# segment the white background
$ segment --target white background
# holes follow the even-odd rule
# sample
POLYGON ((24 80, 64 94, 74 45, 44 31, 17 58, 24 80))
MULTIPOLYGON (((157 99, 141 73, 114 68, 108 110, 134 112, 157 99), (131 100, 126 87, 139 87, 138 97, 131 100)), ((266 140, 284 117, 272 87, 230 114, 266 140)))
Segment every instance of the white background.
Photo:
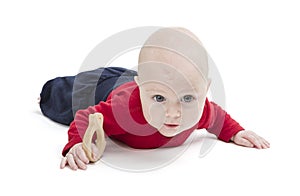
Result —
POLYGON ((1 128, 0 195, 59 195, 81 195, 86 194, 103 195, 264 195, 282 194, 287 195, 299 195, 299 137, 299 115, 300 105, 299 80, 300 20, 300 6, 296 0, 259 0, 243 1, 239 0, 179 1, 164 1, 160 0, 142 1, 16 1, 0 1, 0 64, 2 69, 0 78, 1 100, 1 128), (69 169, 59 170, 61 151, 67 140, 67 127, 59 125, 42 116, 36 101, 42 86, 47 80, 57 76, 74 75, 87 55, 96 45, 109 36, 129 28, 148 25, 161 26, 181 26, 189 29, 200 38, 221 72, 226 92, 226 110, 245 127, 254 131, 268 139, 272 148, 265 150, 249 149, 218 141, 214 148, 205 157, 199 158, 200 143, 195 143, 177 160, 164 168, 144 173, 131 173, 114 169, 100 162, 95 165, 90 165, 87 171, 74 172, 69 169))

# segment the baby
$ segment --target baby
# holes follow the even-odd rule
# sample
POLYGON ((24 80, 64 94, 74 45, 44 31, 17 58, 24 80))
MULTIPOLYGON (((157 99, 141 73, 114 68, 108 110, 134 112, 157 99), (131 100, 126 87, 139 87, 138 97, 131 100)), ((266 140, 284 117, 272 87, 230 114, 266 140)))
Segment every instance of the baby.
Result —
MULTIPOLYGON (((197 129, 205 129, 209 132, 214 134, 221 140, 227 142, 231 141, 239 145, 249 147, 255 147, 259 149, 269 148, 270 144, 263 138, 251 131, 247 131, 234 120, 220 107, 206 98, 210 83, 208 76, 208 65, 207 54, 198 38, 188 30, 181 28, 162 28, 151 35, 142 48, 139 56, 138 73, 129 75, 134 79, 122 83, 109 90, 108 94, 96 105, 77 111, 68 131, 69 141, 63 150, 63 156, 60 167, 64 168, 68 164, 72 170, 86 169, 89 160, 82 146, 82 139, 88 124, 88 115, 94 113, 101 113, 104 117, 103 129, 108 137, 122 142, 131 147, 143 149, 177 146, 183 144, 193 131, 197 129)), ((96 146, 92 144, 92 154, 96 160, 101 156, 96 146)), ((105 71, 114 69, 108 67, 105 71)), ((121 75, 127 72, 124 70, 121 75)), ((43 96, 40 101, 43 102, 43 96)))

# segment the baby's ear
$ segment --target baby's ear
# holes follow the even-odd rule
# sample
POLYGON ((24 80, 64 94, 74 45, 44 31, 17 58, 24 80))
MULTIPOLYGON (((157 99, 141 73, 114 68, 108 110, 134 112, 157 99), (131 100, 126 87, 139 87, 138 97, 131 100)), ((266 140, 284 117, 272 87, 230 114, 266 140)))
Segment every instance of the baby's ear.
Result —
POLYGON ((211 79, 209 78, 207 78, 207 87, 206 91, 208 92, 209 89, 211 84, 211 79))
POLYGON ((138 76, 134 76, 134 80, 137 84, 138 86, 139 84, 138 76))

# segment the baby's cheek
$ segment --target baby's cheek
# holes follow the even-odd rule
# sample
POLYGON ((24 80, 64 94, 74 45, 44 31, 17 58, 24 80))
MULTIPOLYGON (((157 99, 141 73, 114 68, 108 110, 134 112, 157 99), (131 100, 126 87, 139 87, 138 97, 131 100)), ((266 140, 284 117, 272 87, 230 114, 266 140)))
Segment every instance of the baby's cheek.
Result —
POLYGON ((190 128, 199 122, 202 112, 202 110, 195 106, 196 107, 183 108, 182 113, 182 126, 186 129, 190 128))
POLYGON ((165 112, 163 105, 158 103, 154 103, 150 105, 148 110, 149 115, 149 119, 146 119, 150 125, 156 128, 160 128, 165 120, 165 112))

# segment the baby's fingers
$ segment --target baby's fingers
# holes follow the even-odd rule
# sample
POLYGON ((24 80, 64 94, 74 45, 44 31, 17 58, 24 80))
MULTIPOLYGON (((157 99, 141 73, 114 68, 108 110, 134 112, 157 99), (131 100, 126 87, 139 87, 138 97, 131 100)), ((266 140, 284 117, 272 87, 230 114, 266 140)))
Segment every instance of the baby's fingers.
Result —
POLYGON ((82 147, 82 145, 79 149, 78 147, 75 152, 76 152, 76 154, 81 161, 86 164, 90 163, 89 162, 89 160, 86 155, 82 147))
POLYGON ((254 145, 248 140, 243 138, 239 138, 237 142, 236 140, 236 143, 242 146, 249 147, 253 147, 254 145))
POLYGON ((96 145, 92 144, 91 148, 92 150, 92 155, 94 159, 95 160, 99 160, 101 156, 100 152, 99 151, 99 150, 96 145))
POLYGON ((68 164, 72 170, 77 170, 78 168, 77 164, 76 163, 72 154, 70 153, 66 155, 67 160, 68 164))
POLYGON ((269 142, 268 142, 263 138, 259 136, 255 133, 251 131, 247 131, 245 130, 237 133, 235 137, 234 136, 233 141, 237 144, 249 147, 255 147, 259 149, 263 149, 271 147, 270 146, 269 142))
POLYGON ((250 134, 251 135, 246 135, 246 137, 245 138, 249 140, 256 148, 261 149, 262 149, 262 144, 259 139, 259 138, 255 136, 250 134))
POLYGON ((85 163, 77 157, 78 158, 74 158, 75 162, 76 162, 77 166, 78 167, 83 170, 87 169, 87 167, 85 163))
POLYGON ((62 169, 66 166, 67 162, 67 158, 65 157, 63 157, 60 164, 60 168, 62 169))
POLYGON ((270 143, 263 138, 259 139, 261 140, 262 147, 263 149, 270 148, 270 143))
POLYGON ((72 154, 73 159, 78 169, 79 168, 84 170, 88 167, 85 165, 89 162, 80 144, 77 148, 71 149, 73 150, 69 153, 72 154))

